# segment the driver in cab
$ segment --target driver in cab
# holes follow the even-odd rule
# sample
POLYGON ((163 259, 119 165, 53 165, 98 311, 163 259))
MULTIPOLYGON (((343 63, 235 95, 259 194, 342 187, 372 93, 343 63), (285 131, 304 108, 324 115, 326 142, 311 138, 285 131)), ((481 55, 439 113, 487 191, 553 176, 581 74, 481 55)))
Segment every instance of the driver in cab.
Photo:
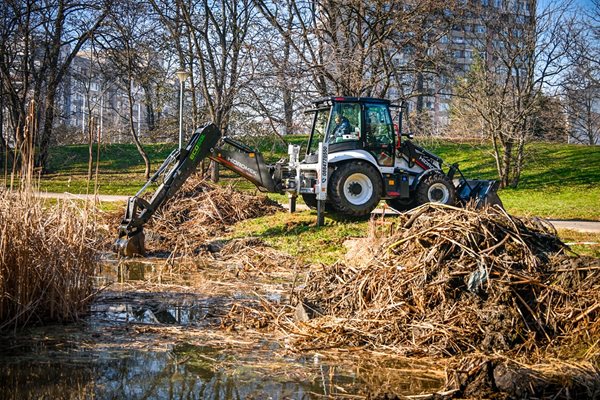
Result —
POLYGON ((342 141, 344 135, 350 134, 352 130, 349 120, 341 114, 339 113, 335 115, 335 121, 336 125, 334 129, 333 134, 331 141, 334 142, 342 141))

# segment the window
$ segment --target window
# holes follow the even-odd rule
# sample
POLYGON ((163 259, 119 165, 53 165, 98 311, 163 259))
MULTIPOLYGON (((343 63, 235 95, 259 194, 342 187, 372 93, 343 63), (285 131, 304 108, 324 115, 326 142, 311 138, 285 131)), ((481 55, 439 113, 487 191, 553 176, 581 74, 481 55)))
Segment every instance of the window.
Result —
POLYGON ((367 145, 371 152, 377 160, 379 165, 389 166, 393 166, 394 136, 394 130, 388 108, 383 104, 367 104, 365 107, 365 124, 367 145))
POLYGON ((318 151, 318 143, 323 141, 325 135, 328 119, 329 121, 329 114, 330 114, 328 109, 326 109, 317 111, 316 118, 314 122, 314 133, 309 144, 308 154, 316 154, 318 151))
POLYGON ((329 125, 328 139, 330 143, 339 143, 351 141, 356 141, 360 139, 360 105, 355 103, 335 103, 333 110, 333 119, 329 125))

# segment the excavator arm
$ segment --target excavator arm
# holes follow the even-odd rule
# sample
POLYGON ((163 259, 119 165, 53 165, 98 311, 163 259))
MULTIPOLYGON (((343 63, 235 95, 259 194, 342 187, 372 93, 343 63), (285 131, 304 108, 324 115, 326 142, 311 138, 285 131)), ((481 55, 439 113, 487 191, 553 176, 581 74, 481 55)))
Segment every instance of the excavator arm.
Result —
POLYGON ((134 196, 129 198, 125 215, 118 229, 118 238, 114 246, 115 251, 121 255, 129 256, 140 255, 145 255, 143 227, 163 203, 174 195, 202 161, 217 144, 221 137, 221 133, 217 126, 211 123, 197 129, 185 148, 174 150, 142 188, 134 196), (141 196, 151 184, 157 182, 161 175, 165 178, 148 202, 141 196))
POLYGON ((268 192, 280 192, 282 179, 282 164, 267 165, 261 153, 233 139, 225 137, 221 138, 221 133, 217 126, 211 123, 199 128, 193 135, 185 148, 174 150, 167 158, 160 167, 136 194, 128 199, 125 215, 118 229, 118 238, 114 245, 114 249, 118 254, 126 256, 145 255, 144 241, 145 237, 143 229, 145 225, 159 208, 163 204, 175 194, 194 171, 204 158, 208 157, 212 160, 239 174, 254 183, 260 190, 268 192), (163 176, 163 180, 149 201, 141 197, 150 185, 157 182, 163 176), (224 148, 218 145, 220 140, 222 144, 233 148, 224 148))

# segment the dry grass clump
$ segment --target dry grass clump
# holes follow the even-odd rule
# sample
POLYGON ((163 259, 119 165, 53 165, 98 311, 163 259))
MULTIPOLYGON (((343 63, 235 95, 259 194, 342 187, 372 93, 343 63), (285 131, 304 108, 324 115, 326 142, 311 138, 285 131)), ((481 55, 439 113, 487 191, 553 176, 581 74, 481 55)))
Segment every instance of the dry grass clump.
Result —
POLYGON ((438 396, 437 399, 472 399, 490 398, 499 399, 544 399, 553 400, 596 399, 600 394, 600 370, 589 363, 575 364, 559 360, 554 360, 533 366, 529 366, 501 356, 488 356, 477 354, 452 361, 447 369, 446 396, 438 396))
POLYGON ((211 184, 201 178, 197 175, 193 175, 173 198, 169 199, 150 222, 146 229, 148 247, 152 247, 156 250, 167 250, 185 254, 192 254, 203 243, 221 233, 229 227, 239 221, 274 213, 282 209, 278 203, 265 196, 258 196, 238 191, 231 187, 223 187, 211 184))
POLYGON ((64 203, 46 209, 42 199, 36 198, 28 191, 10 192, 0 190, 0 329, 15 328, 31 323, 74 320, 82 313, 86 311, 93 291, 91 276, 94 272, 97 263, 94 250, 88 245, 93 233, 92 226, 83 210, 64 203))
POLYGON ((309 274, 305 289, 298 293, 306 311, 318 317, 295 324, 290 328, 299 334, 298 345, 302 348, 329 346, 366 346, 391 349, 404 354, 454 355, 476 351, 523 353, 558 345, 578 346, 581 354, 588 358, 598 354, 600 297, 600 259, 569 258, 563 254, 566 247, 557 237, 552 227, 540 220, 515 218, 496 208, 475 210, 428 204, 400 218, 395 226, 382 237, 372 237, 372 257, 366 265, 353 267, 337 264, 309 274))

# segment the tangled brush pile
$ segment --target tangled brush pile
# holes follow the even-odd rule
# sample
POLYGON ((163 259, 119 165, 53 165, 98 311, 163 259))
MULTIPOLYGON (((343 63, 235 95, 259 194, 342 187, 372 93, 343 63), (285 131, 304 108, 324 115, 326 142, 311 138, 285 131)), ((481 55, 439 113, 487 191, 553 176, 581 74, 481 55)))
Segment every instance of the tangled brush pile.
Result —
POLYGON ((167 249, 184 254, 189 254, 194 251, 207 240, 224 231, 230 226, 241 220, 258 217, 274 213, 282 209, 277 202, 266 197, 241 192, 231 187, 226 187, 210 184, 197 175, 191 177, 176 195, 161 208, 145 229, 147 234, 147 244, 156 249, 167 249))
POLYGON ((567 248, 558 238, 552 226, 540 220, 514 218, 496 207, 483 210, 463 209, 440 205, 427 204, 402 217, 387 234, 372 236, 364 246, 371 246, 372 257, 365 265, 354 267, 339 263, 311 274, 299 296, 301 306, 316 317, 304 322, 296 322, 290 329, 298 333, 298 345, 302 348, 351 345, 387 348, 405 354, 453 355, 476 351, 492 352, 503 351, 512 352, 531 351, 551 345, 585 345, 593 352, 594 345, 600 338, 600 259, 570 258, 564 254, 567 248))

